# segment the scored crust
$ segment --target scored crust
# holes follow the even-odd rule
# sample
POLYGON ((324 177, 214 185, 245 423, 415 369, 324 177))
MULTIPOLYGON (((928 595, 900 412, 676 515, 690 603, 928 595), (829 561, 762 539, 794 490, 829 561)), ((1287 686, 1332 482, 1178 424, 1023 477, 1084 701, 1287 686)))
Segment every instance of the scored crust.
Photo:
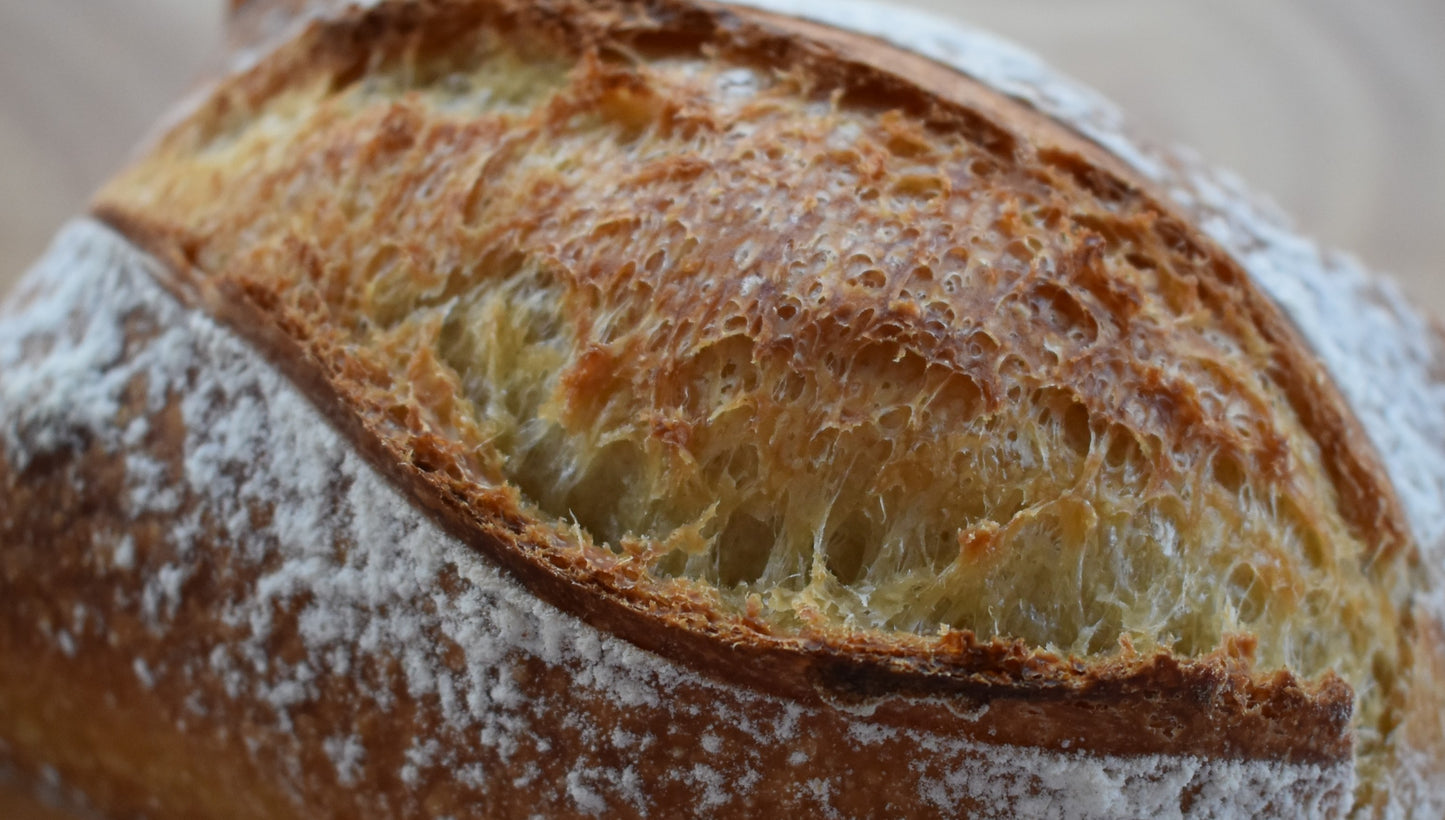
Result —
MULTIPOLYGON (((657 590, 608 550, 567 542, 567 534, 495 511, 517 509, 515 498, 443 474, 466 461, 424 430, 399 431, 378 402, 369 407, 355 368, 363 367, 260 281, 211 281, 203 245, 180 222, 167 223, 154 202, 134 205, 123 182, 102 196, 100 213, 170 264, 166 282, 179 294, 238 328, 291 373, 373 460, 443 521, 451 532, 509 568, 541 597, 639 645, 739 684, 804 703, 870 702, 883 694, 941 697, 990 708, 948 727, 956 738, 1115 754, 1180 753, 1322 762, 1345 760, 1350 755, 1349 690, 1338 678, 1303 684, 1288 673, 1252 669, 1248 641, 1193 658, 1174 658, 1162 652, 1085 664, 1014 641, 980 640, 958 631, 936 640, 838 634, 780 635, 765 625, 728 619, 707 597, 682 597, 677 586, 657 590)), ((713 38, 722 50, 761 49, 770 60, 864 86, 881 83, 893 100, 915 94, 965 108, 1034 144, 1055 146, 1078 158, 1090 184, 1126 197, 1143 197, 1148 186, 1099 149, 927 62, 860 40, 789 20, 742 17, 659 2, 633 18, 639 7, 602 8, 568 35, 635 38, 638 32, 713 38), (777 40, 778 32, 809 38, 777 40)), ((1294 407, 1323 450, 1347 518, 1387 560, 1412 552, 1391 492, 1348 413, 1278 313, 1245 284, 1238 302, 1256 325, 1279 341, 1277 367, 1293 394, 1294 407)), ((425 15, 462 7, 423 3, 406 12, 390 8, 324 26, 302 58, 318 59, 310 47, 324 44, 320 60, 355 61, 356 33, 427 24, 425 15), (420 24, 406 16, 424 8, 420 24)), ((934 703, 902 700, 880 706, 888 723, 949 721, 934 703)), ((261 70, 225 92, 266 98, 297 66, 261 70)))
MULTIPOLYGON (((0 385, 7 420, 0 474, 8 501, 0 515, 0 588, 7 594, 0 617, 0 756, 21 784, 43 784, 106 817, 662 816, 736 814, 1106 817, 1229 813, 1329 816, 1350 800, 1351 766, 1152 754, 1099 755, 1066 750, 1083 737, 1047 704, 896 698, 859 705, 819 692, 802 699, 734 685, 633 646, 547 605, 463 541, 451 537, 376 471, 271 362, 202 312, 180 306, 155 284, 160 266, 100 225, 82 222, 68 228, 22 287, 26 310, 0 324, 0 362, 28 374, 0 385), (1008 713, 1015 730, 1059 737, 1060 753, 969 740, 963 728, 997 711, 1008 713)), ((1063 717, 1091 720, 1083 708, 1063 717)))
MULTIPOLYGON (((320 362, 325 404, 356 412, 395 470, 463 533, 494 542, 489 551, 551 601, 582 611, 643 646, 664 646, 745 682, 802 697, 821 680, 858 695, 905 691, 998 696, 1006 691, 1031 701, 1065 698, 1112 702, 1142 683, 1157 690, 1154 652, 1113 657, 1086 666, 1018 639, 952 631, 938 638, 818 628, 799 634, 780 633, 754 614, 731 615, 688 584, 654 581, 644 563, 547 526, 475 462, 464 424, 439 416, 419 390, 410 398, 389 394, 364 369, 408 367, 367 354, 328 325, 335 321, 277 287, 293 287, 291 272, 316 263, 318 276, 333 262, 269 254, 231 243, 228 232, 255 232, 246 213, 245 199, 234 184, 206 179, 215 169, 186 170, 184 156, 219 138, 223 151, 247 113, 314 77, 355 76, 373 49, 409 49, 419 63, 446 60, 455 34, 482 26, 535 34, 549 47, 589 54, 613 48, 710 49, 783 67, 842 93, 874 98, 1004 151, 1025 143, 1079 180, 1086 192, 1117 204, 1148 202, 1098 150, 1016 105, 913 57, 866 42, 850 47, 883 66, 834 58, 837 43, 818 45, 776 25, 682 4, 558 6, 438 3, 389 5, 323 24, 220 93, 165 146, 101 195, 99 213, 174 265, 186 285, 217 292, 210 307, 243 328, 277 327, 278 360, 320 362), (228 203, 213 217, 191 221, 199 198, 228 203), (231 191, 225 200, 215 200, 215 184, 231 191), (227 259, 246 259, 230 275, 227 259), (281 274, 275 285, 267 280, 269 268, 281 274), (659 634, 659 615, 673 627, 659 634), (756 653, 753 663, 730 660, 756 653)), ((1184 238, 1181 226, 1153 207, 1159 235, 1209 259, 1198 275, 1228 283, 1212 295, 1228 320, 1270 341, 1271 369, 1293 411, 1321 449, 1319 465, 1331 474, 1345 520, 1390 567, 1404 542, 1388 487, 1335 396, 1280 316, 1218 252, 1184 238)), ((1180 690, 1180 712, 1196 712, 1190 689, 1240 692, 1215 703, 1216 726, 1236 726, 1265 714, 1306 715, 1299 707, 1259 708, 1275 697, 1299 701, 1291 676, 1248 672, 1248 643, 1178 660, 1183 682, 1161 688, 1180 690)), ((1299 753, 1332 734, 1342 737, 1348 695, 1327 677, 1314 695, 1319 732, 1292 729, 1277 736, 1304 740, 1299 753)), ((1272 733, 1257 727, 1222 745, 1210 732, 1168 732, 1163 750, 1206 752, 1267 747, 1272 733)), ((1162 421, 1164 441, 1205 434, 1208 448, 1224 447, 1229 435, 1185 414, 1162 421)), ((649 116, 646 100, 629 103, 625 84, 599 67, 604 87, 621 89, 622 99, 586 104, 623 109, 617 116, 649 116)), ((586 359, 562 380, 576 391, 605 389, 586 359)), ((1253 470, 1271 473, 1283 464, 1266 443, 1253 470)), ((426 128, 396 108, 398 134, 426 128)), ((1107 413, 1119 398, 1099 394, 1090 409, 1107 413)), ((1113 732, 1099 731, 1088 744, 1105 752, 1113 732)), ((1174 391, 1142 412, 1190 399, 1174 391)), ((986 402, 1000 401, 1002 388, 982 384, 986 402)), ((308 177, 264 183, 260 194, 308 177)), ((283 207, 325 213, 326 207, 294 203, 283 207)), ((1140 297, 1121 281, 1123 305, 1140 297)), ((976 315, 980 307, 959 303, 960 314, 976 315)), ((578 402, 603 402, 586 391, 578 402)), ((885 301, 877 310, 886 316, 895 312, 885 301)), ((1146 380, 1136 390, 1162 389, 1146 380)))

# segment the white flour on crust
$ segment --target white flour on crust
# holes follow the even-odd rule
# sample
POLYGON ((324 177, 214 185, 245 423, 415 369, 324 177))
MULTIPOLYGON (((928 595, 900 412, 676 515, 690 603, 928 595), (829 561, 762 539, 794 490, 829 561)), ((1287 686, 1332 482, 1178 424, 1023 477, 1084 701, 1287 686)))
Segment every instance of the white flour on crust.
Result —
MULTIPOLYGON (((485 784, 486 771, 460 768, 441 751, 467 736, 507 761, 549 753, 531 721, 570 707, 569 702, 519 689, 509 671, 526 662, 567 678, 567 688, 612 705, 605 711, 572 710, 570 730, 586 741, 566 750, 572 766, 564 781, 535 783, 539 804, 604 815, 623 805, 647 814, 647 788, 629 767, 606 762, 665 753, 664 744, 596 720, 598 714, 636 713, 687 729, 696 766, 669 770, 703 812, 742 811, 759 747, 796 743, 815 713, 812 708, 715 682, 598 630, 539 601, 475 552, 443 532, 368 465, 291 383, 227 329, 176 302, 152 280, 157 263, 96 222, 70 225, 22 284, 16 309, 0 320, 0 442, 14 468, 87 441, 127 460, 131 515, 176 511, 165 567, 148 567, 130 556, 124 536, 94 546, 108 555, 117 590, 142 589, 108 604, 138 611, 156 638, 180 634, 187 579, 218 564, 188 541, 200 531, 199 508, 228 528, 232 562, 255 571, 259 580, 227 603, 224 619, 241 636, 184 661, 136 657, 136 675, 147 686, 220 682, 228 698, 265 703, 278 737, 316 700, 327 676, 347 676, 394 662, 401 666, 406 694, 437 709, 444 720, 430 735, 419 728, 397 778, 410 784, 440 766, 461 783, 485 784), (113 422, 125 391, 137 376, 145 377, 151 412, 179 400, 186 433, 181 481, 163 481, 144 446, 144 421, 122 429, 113 422), (267 652, 278 603, 295 609, 305 657, 289 662, 267 652), (126 323, 141 316, 156 332, 121 354, 126 323), (717 710, 675 709, 678 691, 704 693, 717 710), (442 595, 434 581, 443 568, 454 568, 461 590, 442 595), (248 511, 274 504, 274 514, 255 521, 248 511)), ((910 771, 918 798, 944 812, 972 799, 1006 817, 1186 817, 1180 796, 1190 794, 1187 816, 1255 815, 1322 816, 1338 810, 1354 789, 1351 768, 1156 756, 1120 758, 979 745, 923 731, 906 731, 857 717, 850 742, 863 749, 905 745, 920 761, 910 771)), ((369 755, 361 738, 343 732, 322 743, 338 781, 357 777, 369 755)), ((843 777, 821 753, 806 763, 814 775, 803 790, 820 816, 830 814, 829 798, 843 777)), ((76 652, 106 640, 104 617, 79 613, 73 625, 55 625, 76 652)), ((299 751, 284 746, 251 751, 281 756, 290 789, 299 793, 308 775, 299 751)), ((379 687, 349 706, 353 714, 388 710, 395 693, 379 687)))
MULTIPOLYGON (((147 279, 150 262, 98 225, 81 222, 67 229, 28 280, 30 309, 0 322, 0 441, 16 463, 92 435, 113 452, 134 454, 129 465, 135 511, 163 511, 179 501, 138 446, 144 429, 116 430, 109 424, 125 383, 145 372, 156 390, 184 388, 188 426, 186 490, 234 516, 238 556, 280 562, 248 599, 227 615, 251 629, 251 642, 220 648, 204 661, 237 697, 264 697, 280 723, 314 696, 318 673, 389 655, 401 659, 413 694, 439 702, 449 724, 507 750, 538 742, 498 671, 521 655, 576 676, 577 686, 633 709, 666 710, 675 686, 700 687, 745 701, 758 742, 787 742, 797 730, 797 707, 710 682, 541 604, 417 513, 349 449, 293 387, 222 328, 175 303, 147 279), (264 657, 271 601, 303 596, 307 662, 289 667, 264 657), (153 311, 163 332, 127 360, 118 358, 122 321, 134 309, 153 311), (26 338, 51 334, 72 316, 86 316, 85 333, 57 339, 41 366, 13 369, 26 338), (445 606, 419 606, 437 566, 464 567, 467 595, 445 606), (299 500, 259 531, 249 532, 242 507, 251 498, 299 500), (463 673, 454 671, 416 637, 444 633, 468 651, 463 673), (352 486, 343 512, 305 504, 338 476, 352 486), (326 547, 340 537, 357 544, 342 562, 326 547), (247 463, 254 477, 237 485, 225 467, 247 463)), ((1300 328, 1373 438, 1436 577, 1445 561, 1445 362, 1439 335, 1391 284, 1371 277, 1347 257, 1323 252, 1227 175, 1212 172, 1188 155, 1151 150, 1130 136, 1116 107, 1019 49, 987 34, 917 12, 850 0, 748 0, 754 5, 876 35, 954 67, 1069 124, 1159 184, 1244 266, 1300 328)), ((1050 817, 1181 816, 1180 794, 1198 791, 1189 813, 1196 816, 1315 815, 1338 809, 1354 788, 1348 766, 1334 769, 1152 757, 1125 760, 972 745, 925 733, 905 740, 934 754, 916 770, 918 795, 943 811, 972 796, 1008 815, 1050 817), (1316 797, 1302 804, 1279 802, 1311 791, 1316 797)), ((598 724, 565 781, 552 785, 571 810, 604 813, 611 804, 645 807, 646 794, 626 768, 607 767, 594 757, 599 748, 646 753, 648 738, 622 736, 598 724)), ((711 736, 692 714, 705 764, 675 774, 693 787, 700 805, 722 813, 746 797, 748 753, 711 736)), ((192 567, 178 561, 147 578, 138 605, 158 633, 171 629, 192 567)), ((353 776, 368 758, 356 736, 338 735, 325 745, 338 778, 353 776)), ((428 767, 447 765, 434 738, 418 738, 399 776, 410 784, 428 767)), ((52 636, 58 648, 74 652, 101 636, 83 615, 52 636)), ((1445 814, 1439 785, 1402 781, 1396 798, 1433 801, 1423 813, 1445 814)), ((137 657, 136 676, 148 684, 198 670, 156 667, 137 657)), ((858 744, 883 743, 898 731, 859 720, 858 744)), ((110 546, 117 571, 131 571, 132 547, 121 537, 110 546)), ((805 785, 824 814, 833 785, 824 776, 805 785)), ((238 69, 262 59, 264 47, 242 54, 238 69)), ((193 530, 180 525, 174 534, 180 554, 193 530)), ((455 777, 481 782, 486 773, 463 769, 455 777)), ((715 720, 735 724, 743 714, 721 714, 715 720)), ((1441 618, 1445 601, 1426 604, 1441 618)), ((341 4, 313 3, 313 14, 341 4)))

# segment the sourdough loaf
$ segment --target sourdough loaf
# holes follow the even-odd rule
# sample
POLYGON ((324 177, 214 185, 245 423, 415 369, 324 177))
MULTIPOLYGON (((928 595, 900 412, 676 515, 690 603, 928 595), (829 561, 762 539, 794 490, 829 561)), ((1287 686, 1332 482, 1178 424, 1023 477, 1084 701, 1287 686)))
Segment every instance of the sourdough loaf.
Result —
MULTIPOLYGON (((917 53, 793 17, 684 2, 433 2, 241 4, 237 38, 255 48, 97 197, 93 218, 68 228, 11 302, 0 337, 4 509, 0 509, 0 758, 17 784, 51 783, 100 814, 168 816, 396 816, 741 813, 1092 815, 1438 813, 1441 744, 1439 335, 1386 287, 1292 236, 1187 162, 1134 148, 1105 107, 981 35, 891 26, 917 53)), ((833 22, 867 29, 871 6, 828 6, 833 22)))

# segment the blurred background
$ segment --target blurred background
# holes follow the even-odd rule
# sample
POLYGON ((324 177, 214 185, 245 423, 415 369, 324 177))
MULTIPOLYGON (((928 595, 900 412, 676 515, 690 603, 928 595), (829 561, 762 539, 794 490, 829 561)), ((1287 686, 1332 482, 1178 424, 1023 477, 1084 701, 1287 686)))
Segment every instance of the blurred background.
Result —
MULTIPOLYGON (((1415 298, 1445 317, 1445 107, 1445 3, 1440 0, 1213 0, 1208 3, 1173 0, 909 0, 913 4, 990 29, 1028 47, 1062 70, 1102 91, 1130 114, 1139 132, 1157 142, 1189 144, 1212 163, 1235 170, 1257 190, 1274 199, 1308 233, 1357 254, 1373 268, 1396 274, 1415 298)), ((223 0, 0 0, 0 291, 39 254, 58 225, 83 207, 91 191, 118 167, 154 121, 217 59, 223 0)))

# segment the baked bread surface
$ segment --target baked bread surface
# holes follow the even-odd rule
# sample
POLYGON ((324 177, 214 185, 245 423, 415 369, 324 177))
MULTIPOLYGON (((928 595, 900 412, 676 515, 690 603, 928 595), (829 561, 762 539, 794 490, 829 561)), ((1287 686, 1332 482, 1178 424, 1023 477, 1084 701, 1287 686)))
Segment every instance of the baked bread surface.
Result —
MULTIPOLYGON (((30 433, 55 431, 7 448, 3 627, 0 672, 0 736, 21 787, 59 783, 68 808, 121 817, 671 816, 676 815, 1145 816, 1171 810, 1211 817, 1231 812, 1325 816, 1350 801, 1351 763, 1145 753, 1080 754, 1074 743, 1128 742, 1136 727, 1097 703, 996 697, 854 699, 825 684, 806 694, 730 684, 714 672, 646 651, 554 608, 413 504, 273 364, 208 316, 173 302, 154 282, 165 271, 100 225, 81 223, 68 230, 28 281, 40 294, 20 322, 6 323, 31 351, 31 384, 7 384, 7 404, 30 433), (1055 751, 992 741, 987 731, 1053 743, 1055 751)), ((1186 683, 1177 667, 1161 660, 1150 677, 1117 694, 1146 715, 1149 698, 1186 683)), ((1156 718, 1156 726, 1204 735, 1213 731, 1199 706, 1156 718)))
MULTIPOLYGON (((879 762, 948 738, 947 765, 1019 754, 1017 771, 1048 764, 1006 745, 1131 756, 1135 781, 1147 782, 1160 754, 1200 756, 1172 798, 1181 811, 1213 805, 1199 793, 1216 779, 1246 793, 1270 776, 1296 785, 1276 797, 1322 811, 1346 797, 1339 767, 1359 759, 1361 803, 1400 761, 1396 726, 1411 709, 1429 710, 1433 633, 1408 614, 1423 582, 1415 543, 1367 440, 1294 330, 1227 256, 1163 205, 1145 182, 1077 136, 955 74, 873 43, 773 18, 678 4, 394 3, 319 24, 231 81, 98 198, 98 213, 168 265, 151 269, 183 302, 222 319, 277 361, 369 459, 453 536, 515 575, 532 595, 700 673, 675 709, 742 699, 737 715, 801 704, 808 717, 802 759, 853 777, 843 806, 909 806, 923 791, 879 762)), ((408 749, 386 733, 457 718, 401 660, 395 678, 346 680, 342 662, 301 702, 353 704, 392 690, 418 698, 413 721, 316 738, 271 700, 293 747, 329 756, 337 788, 386 768, 347 750, 408 749)), ((103 515, 53 516, 44 500, 62 489, 28 477, 7 538, 83 546, 103 540, 103 515)), ((763 764, 745 799, 755 806, 810 805, 787 770, 763 764)), ((197 449, 139 394, 130 410, 175 457, 197 449)), ((215 575, 221 588, 189 601, 244 599, 264 580, 264 562, 215 575)), ((697 805, 698 783, 657 791, 667 772, 635 768, 653 806, 697 805)), ((704 753, 767 745, 720 710, 704 753)), ((480 773, 494 815, 525 812, 528 789, 480 773)), ((334 476, 319 470, 303 488, 355 513, 400 502, 335 497, 334 476)), ((293 652, 315 657, 302 586, 278 594, 294 605, 293 652)), ((597 809, 576 768, 551 773, 573 810, 597 809)), ((534 706, 567 678, 511 668, 534 706)), ((561 721, 531 734, 569 749, 598 745, 561 721)), ((465 601, 468 575, 444 560, 437 572, 444 598, 465 601)), ((115 454, 91 452, 63 469, 105 477, 115 454)), ((98 480, 70 509, 90 510, 119 489, 98 480)), ((638 712, 668 748, 686 745, 652 710, 638 712)), ((197 656, 212 656, 226 635, 196 628, 197 656)), ((289 799, 320 800, 308 765, 289 799)), ((600 697, 590 724, 618 721, 612 696, 600 697)), ((213 521, 198 543, 246 539, 213 521)), ((955 810, 984 792, 958 774, 955 810)), ((214 516, 211 493, 177 508, 214 516)), ((254 780, 265 780, 267 755, 250 749, 254 780)), ((125 327, 127 345, 144 346, 149 330, 125 327)), ((526 769, 504 755, 480 771, 526 769)), ((125 509, 109 527, 134 529, 125 509)))
POLYGON ((1234 266, 1140 192, 1081 154, 1077 140, 972 89, 999 110, 976 111, 756 25, 682 6, 395 5, 315 29, 236 83, 100 196, 100 213, 223 292, 234 291, 300 338, 338 392, 443 493, 473 497, 465 510, 480 528, 538 530, 497 539, 663 613, 732 642, 790 645, 800 633, 828 643, 870 639, 900 664, 948 664, 947 641, 1116 657, 1122 639, 1147 656, 1160 647, 1188 659, 1223 649, 1228 634, 1248 635, 1230 650, 1313 680, 1334 669, 1358 686, 1395 659, 1401 532, 1371 455, 1339 424, 1345 413, 1289 329, 1234 266))

